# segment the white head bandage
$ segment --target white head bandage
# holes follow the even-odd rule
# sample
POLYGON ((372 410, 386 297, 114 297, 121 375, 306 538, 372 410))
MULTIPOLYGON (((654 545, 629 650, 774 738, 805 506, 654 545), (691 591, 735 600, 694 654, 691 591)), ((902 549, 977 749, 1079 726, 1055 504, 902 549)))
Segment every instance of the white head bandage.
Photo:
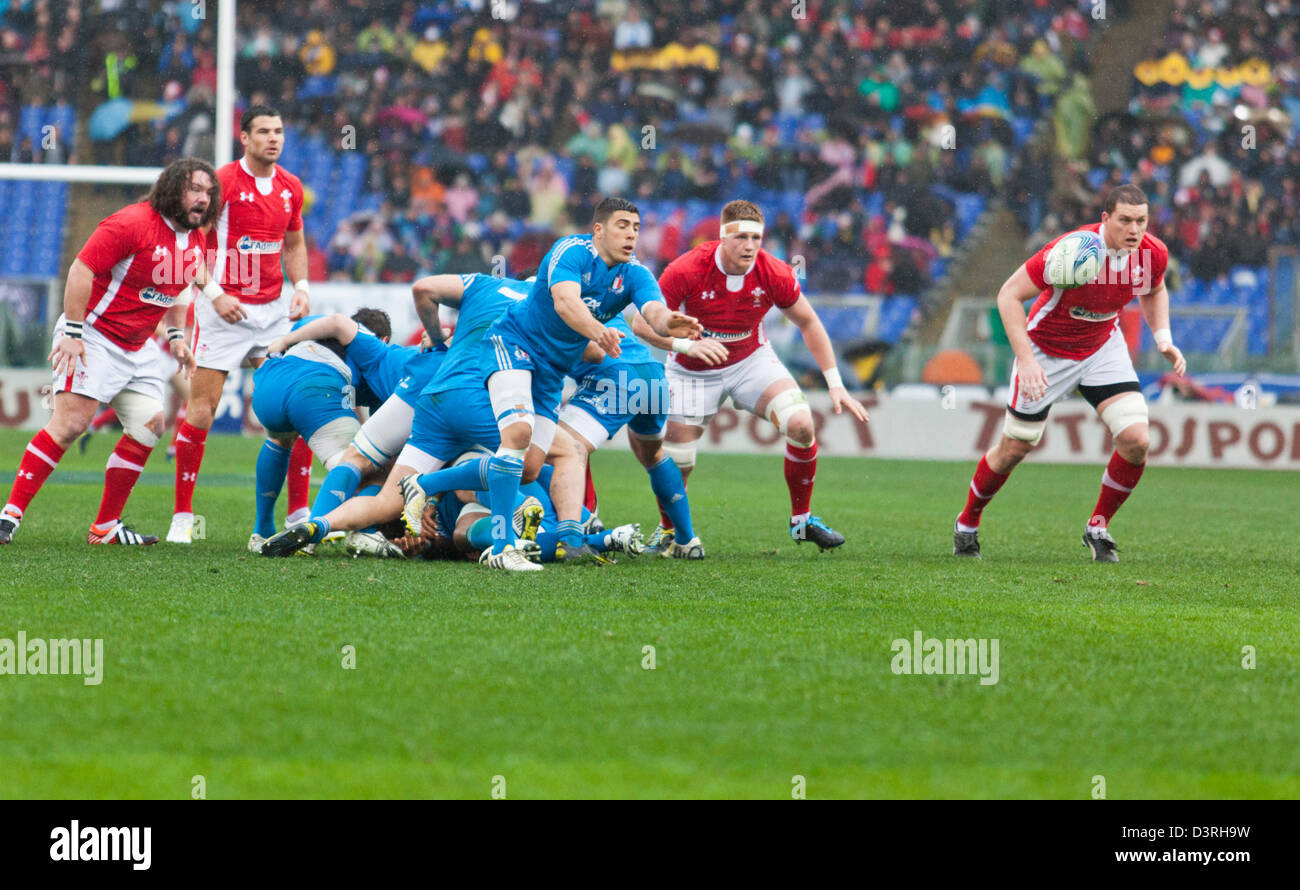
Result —
POLYGON ((755 220, 746 220, 732 221, 722 224, 720 228, 720 237, 724 238, 730 235, 745 233, 751 233, 762 236, 764 229, 763 223, 755 220))

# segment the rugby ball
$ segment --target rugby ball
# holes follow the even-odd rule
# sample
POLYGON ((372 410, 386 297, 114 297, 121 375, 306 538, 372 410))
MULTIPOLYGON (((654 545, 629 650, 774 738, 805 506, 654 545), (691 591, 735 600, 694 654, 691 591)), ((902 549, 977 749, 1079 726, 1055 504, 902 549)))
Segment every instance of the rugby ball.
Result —
POLYGON ((1045 263, 1044 277, 1046 282, 1054 287, 1073 288, 1091 282, 1099 273, 1105 247, 1098 234, 1088 231, 1075 231, 1064 236, 1049 250, 1045 263))

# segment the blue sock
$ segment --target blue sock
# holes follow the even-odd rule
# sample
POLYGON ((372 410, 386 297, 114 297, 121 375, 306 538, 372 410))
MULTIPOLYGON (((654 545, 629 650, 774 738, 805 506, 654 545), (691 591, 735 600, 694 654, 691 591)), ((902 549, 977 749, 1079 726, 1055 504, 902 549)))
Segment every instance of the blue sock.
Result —
MULTIPOLYGON (((372 484, 363 488, 356 492, 357 496, 373 496, 378 495, 382 487, 378 484, 372 484)), ((367 533, 372 533, 378 531, 377 526, 372 525, 360 531, 367 533)))
POLYGON ((272 440, 268 439, 263 444, 256 462, 255 478, 256 484, 256 510, 255 533, 265 538, 269 538, 276 533, 274 517, 275 507, 285 480, 290 458, 290 451, 272 440))
POLYGON ((518 492, 523 469, 523 460, 514 456, 497 454, 488 460, 488 488, 493 507, 492 526, 493 553, 501 553, 507 544, 513 544, 513 510, 516 496, 518 492))
POLYGON ((648 469, 652 490, 674 525, 676 540, 686 543, 695 537, 693 530, 687 493, 680 470, 670 457, 665 457, 648 469))
MULTIPOLYGON (((439 495, 447 492, 461 490, 477 490, 489 488, 491 458, 484 458, 479 461, 468 461, 459 465, 420 475, 417 482, 427 495, 439 495)), ((522 462, 520 466, 522 473, 522 462)))
POLYGON ((350 498, 356 493, 361 477, 360 470, 347 463, 340 463, 326 475, 311 508, 311 516, 316 517, 326 515, 350 498))
MULTIPOLYGON (((554 562, 557 545, 561 542, 559 532, 539 532, 536 540, 541 549, 541 562, 554 562)), ((608 549, 608 532, 603 532, 579 537, 579 542, 584 541, 598 552, 603 553, 608 549)))
POLYGON ((484 516, 471 525, 467 535, 470 546, 481 551, 490 549, 493 545, 491 533, 492 520, 490 516, 484 516))
POLYGON ((581 523, 576 520, 562 520, 557 524, 556 533, 562 543, 567 547, 580 547, 585 540, 581 529, 581 523))
POLYGON ((315 517, 309 520, 315 524, 315 531, 311 538, 310 543, 320 543, 331 531, 331 526, 328 520, 321 517, 315 517))
POLYGON ((559 542, 558 533, 551 531, 546 532, 540 532, 537 536, 536 541, 541 548, 541 562, 555 562, 556 549, 559 542))

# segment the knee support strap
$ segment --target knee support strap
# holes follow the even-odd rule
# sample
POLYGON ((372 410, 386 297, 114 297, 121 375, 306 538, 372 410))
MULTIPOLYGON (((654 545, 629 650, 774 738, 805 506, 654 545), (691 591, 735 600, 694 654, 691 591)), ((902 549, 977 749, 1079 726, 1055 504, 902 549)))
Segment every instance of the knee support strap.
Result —
POLYGON ((1100 412, 1100 418, 1108 427, 1113 437, 1118 437, 1121 432, 1133 424, 1140 422, 1144 423, 1148 422, 1149 416, 1148 407, 1142 395, 1136 392, 1130 392, 1123 395, 1100 412))
POLYGON ((1003 432, 1007 437, 1028 443, 1036 446, 1043 436, 1046 425, 1046 418, 1038 421, 1029 421, 1018 417, 1007 411, 1005 418, 1003 432))
POLYGON ((122 425, 124 433, 147 448, 154 448, 159 442, 159 437, 148 427, 148 423, 163 412, 163 404, 155 398, 130 390, 123 390, 111 403, 122 425))
POLYGON ((694 467, 696 458, 697 448, 696 442, 686 443, 665 442, 663 446, 665 452, 680 469, 694 467))
POLYGON ((796 387, 782 392, 773 397, 767 407, 767 418, 776 425, 781 434, 786 437, 789 442, 799 447, 803 447, 809 443, 795 442, 791 440, 788 431, 791 418, 800 411, 809 411, 808 399, 804 393, 796 387))

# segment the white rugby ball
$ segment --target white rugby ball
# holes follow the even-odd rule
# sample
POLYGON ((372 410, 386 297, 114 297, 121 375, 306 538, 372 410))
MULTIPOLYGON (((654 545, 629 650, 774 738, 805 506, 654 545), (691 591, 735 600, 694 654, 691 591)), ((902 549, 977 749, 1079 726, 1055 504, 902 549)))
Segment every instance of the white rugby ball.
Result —
POLYGON ((1089 231, 1076 231, 1063 236, 1051 249, 1046 257, 1044 277, 1049 285, 1064 288, 1073 288, 1091 282, 1099 273, 1104 251, 1103 242, 1097 234, 1089 231))

